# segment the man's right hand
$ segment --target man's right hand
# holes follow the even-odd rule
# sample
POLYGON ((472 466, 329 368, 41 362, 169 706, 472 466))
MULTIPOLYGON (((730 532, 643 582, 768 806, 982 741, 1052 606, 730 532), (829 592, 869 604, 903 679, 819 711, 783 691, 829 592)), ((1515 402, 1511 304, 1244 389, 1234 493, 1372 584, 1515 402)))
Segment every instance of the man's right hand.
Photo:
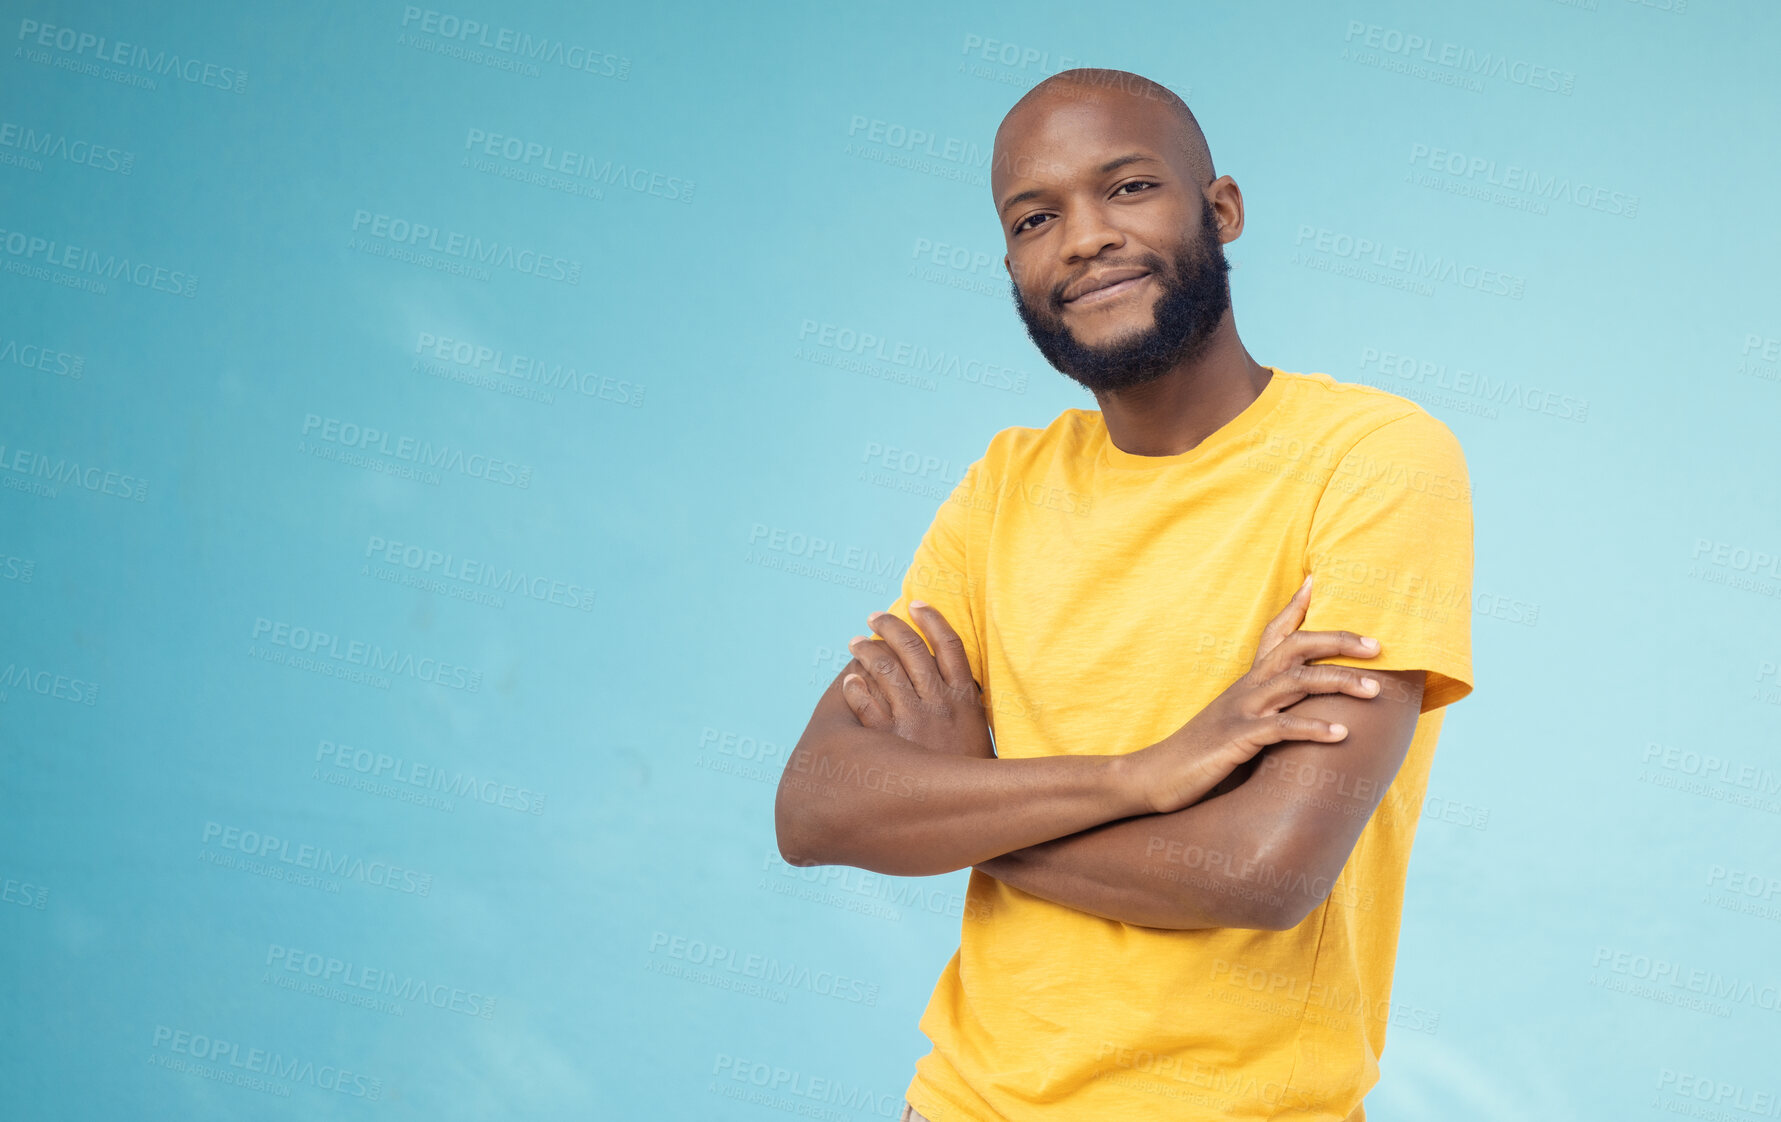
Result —
POLYGON ((1336 665, 1308 665, 1310 660, 1338 656, 1370 658, 1380 653, 1377 641, 1345 631, 1294 631, 1303 619, 1310 592, 1309 577, 1281 612, 1264 627, 1252 668, 1177 731, 1161 741, 1120 758, 1126 780, 1155 813, 1168 813, 1191 806, 1265 746, 1287 740, 1341 741, 1347 728, 1320 719, 1281 712, 1309 694, 1340 692, 1367 699, 1378 694, 1378 679, 1359 668, 1336 665))

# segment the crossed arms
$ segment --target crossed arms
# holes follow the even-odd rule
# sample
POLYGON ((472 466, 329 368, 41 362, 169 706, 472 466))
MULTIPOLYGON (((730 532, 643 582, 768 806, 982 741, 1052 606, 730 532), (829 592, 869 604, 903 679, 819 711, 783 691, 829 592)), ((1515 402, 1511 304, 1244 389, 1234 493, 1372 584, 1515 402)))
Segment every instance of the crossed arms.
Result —
POLYGON ((1315 647, 1309 636, 1359 637, 1337 632, 1293 632, 1304 614, 1304 588, 1264 632, 1253 670, 1169 739, 1136 751, 1120 743, 1093 747, 1099 753, 1004 759, 989 754, 986 724, 956 636, 935 608, 911 607, 929 642, 896 616, 880 613, 871 621, 885 641, 856 640, 855 658, 826 689, 787 764, 774 806, 781 854, 793 865, 847 864, 891 875, 933 875, 971 866, 1025 892, 1093 914, 1141 926, 1174 929, 1229 927, 1283 930, 1297 926, 1327 897, 1366 823, 1404 760, 1419 714, 1426 671, 1307 665, 1311 649, 1373 657, 1384 651, 1315 647), (1281 730, 1262 751, 1230 749, 1231 706, 1288 676, 1319 690, 1350 688, 1363 674, 1378 681, 1377 691, 1313 692, 1252 720, 1281 730), (1331 724, 1346 726, 1346 736, 1332 737, 1331 724))

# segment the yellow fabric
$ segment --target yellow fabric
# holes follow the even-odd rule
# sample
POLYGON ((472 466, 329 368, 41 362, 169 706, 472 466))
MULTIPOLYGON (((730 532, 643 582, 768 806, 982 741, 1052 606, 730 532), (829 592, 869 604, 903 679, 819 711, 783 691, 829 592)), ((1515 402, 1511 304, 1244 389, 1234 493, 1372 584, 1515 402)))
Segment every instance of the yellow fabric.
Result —
POLYGON ((998 433, 939 510, 915 554, 892 612, 909 622, 910 599, 932 602, 959 631, 987 700, 1001 757, 1132 752, 1171 733, 1249 668, 1260 631, 1310 572, 1316 574, 1306 629, 1347 629, 1381 638, 1381 656, 1332 662, 1428 672, 1423 708, 1407 757, 1325 902, 1294 930, 1215 929, 1177 931, 1131 926, 1058 905, 971 871, 960 946, 940 977, 919 1026, 933 1042, 905 1096, 935 1122, 1199 1119, 1356 1119, 1384 1046, 1405 875, 1445 706, 1471 693, 1470 630, 1473 531, 1468 473, 1457 438, 1416 403, 1379 389, 1276 369, 1258 399, 1192 451, 1171 457, 1138 457, 1111 444, 1099 411, 1068 409, 1044 429, 1013 427, 998 433))

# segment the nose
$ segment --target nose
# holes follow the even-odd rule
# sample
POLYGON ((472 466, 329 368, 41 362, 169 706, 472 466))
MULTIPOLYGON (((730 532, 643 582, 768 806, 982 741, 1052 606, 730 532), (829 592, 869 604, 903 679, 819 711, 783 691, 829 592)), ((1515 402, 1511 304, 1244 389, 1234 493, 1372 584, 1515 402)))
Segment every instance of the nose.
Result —
POLYGON ((1124 244, 1124 236, 1116 226, 1109 222, 1100 207, 1081 208, 1071 217, 1059 220, 1067 223, 1059 247, 1065 264, 1093 258, 1108 249, 1116 249, 1124 244))

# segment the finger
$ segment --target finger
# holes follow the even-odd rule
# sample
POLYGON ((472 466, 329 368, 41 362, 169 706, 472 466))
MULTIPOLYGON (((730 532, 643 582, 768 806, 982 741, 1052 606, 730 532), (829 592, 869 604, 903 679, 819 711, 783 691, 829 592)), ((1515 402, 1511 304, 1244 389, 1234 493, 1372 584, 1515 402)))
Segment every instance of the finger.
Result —
POLYGON ((865 693, 858 675, 850 674, 843 677, 840 687, 842 698, 854 715, 863 722, 870 711, 872 703, 870 696, 865 693))
POLYGON ((934 656, 921 636, 901 618, 889 612, 879 612, 868 618, 868 623, 894 650, 908 679, 922 698, 936 698, 944 684, 934 656))
POLYGON ((1262 630, 1252 665, 1257 664, 1287 636, 1297 629, 1305 617, 1313 576, 1307 575, 1299 588, 1281 611, 1262 630))
POLYGON ((924 602, 911 600, 910 608, 918 624, 936 653, 939 670, 946 686, 955 693, 975 685, 964 643, 939 610, 924 602))
POLYGON ((888 713, 889 709, 888 699, 865 665, 856 657, 843 668, 842 679, 844 685, 848 678, 856 678, 866 697, 876 700, 888 713))
POLYGON ((1348 730, 1345 725, 1299 714, 1279 713, 1254 719, 1248 738, 1259 747, 1291 740, 1334 742, 1345 738, 1348 730))
POLYGON ((904 671, 902 663, 890 643, 864 636, 855 636, 848 642, 848 648, 864 668, 870 672, 872 682, 889 698, 901 693, 916 694, 915 690, 904 671))
POLYGON ((865 679, 857 674, 848 674, 842 681, 842 696, 863 726, 870 728, 884 727, 892 723, 889 712, 872 692, 865 679))
POLYGON ((1266 670, 1264 676, 1270 677, 1283 671, 1290 665, 1327 657, 1345 657, 1372 658, 1380 653, 1381 647, 1377 639, 1342 630, 1328 631, 1308 631, 1300 630, 1288 635, 1263 659, 1258 661, 1257 668, 1266 670))
POLYGON ((1371 698, 1378 695, 1381 687, 1378 677, 1361 668, 1330 664, 1294 664, 1277 676, 1264 683, 1250 696, 1251 712, 1257 715, 1270 715, 1312 694, 1344 693, 1359 698, 1371 698))

